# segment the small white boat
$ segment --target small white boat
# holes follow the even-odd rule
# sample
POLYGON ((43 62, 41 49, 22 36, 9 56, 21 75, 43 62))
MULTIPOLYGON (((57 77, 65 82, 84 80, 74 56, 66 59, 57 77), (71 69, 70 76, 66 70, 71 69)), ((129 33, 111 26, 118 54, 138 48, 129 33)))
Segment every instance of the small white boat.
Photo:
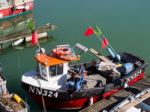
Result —
POLYGON ((20 38, 22 39, 19 39, 11 44, 13 45, 11 46, 16 46, 20 44, 24 41, 24 38, 20 38))

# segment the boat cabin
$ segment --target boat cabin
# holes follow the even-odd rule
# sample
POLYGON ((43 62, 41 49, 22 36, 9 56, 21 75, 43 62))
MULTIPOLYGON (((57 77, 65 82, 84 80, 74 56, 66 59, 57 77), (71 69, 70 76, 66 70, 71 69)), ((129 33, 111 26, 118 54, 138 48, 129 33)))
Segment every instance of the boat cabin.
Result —
MULTIPOLYGON (((59 77, 59 75, 65 74, 67 75, 69 68, 68 66, 69 60, 62 59, 57 57, 45 54, 45 50, 44 49, 39 47, 38 51, 37 49, 37 53, 35 57, 35 58, 38 64, 38 68, 37 69, 40 76, 44 79, 48 81, 52 80, 55 76, 59 77)), ((81 50, 81 51, 80 55, 83 52, 87 52, 88 48, 87 48, 82 45, 78 43, 74 46, 81 50)), ((60 45, 56 47, 58 48, 65 47, 69 49, 70 47, 70 45, 60 45)), ((60 77, 61 79, 61 76, 60 77)))
POLYGON ((49 55, 42 53, 38 53, 35 57, 36 60, 38 64, 38 68, 37 69, 40 76, 44 79, 48 81, 49 81, 53 78, 51 77, 55 77, 63 74, 67 74, 68 68, 68 62, 63 60, 52 57, 49 55))

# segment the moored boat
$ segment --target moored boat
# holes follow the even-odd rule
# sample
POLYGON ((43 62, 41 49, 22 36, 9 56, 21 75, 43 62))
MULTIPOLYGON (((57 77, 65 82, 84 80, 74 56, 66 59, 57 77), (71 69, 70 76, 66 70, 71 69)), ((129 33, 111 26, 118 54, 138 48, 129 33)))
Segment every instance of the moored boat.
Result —
MULTIPOLYGON (((93 60, 89 62, 78 64, 70 64, 70 61, 58 58, 44 52, 42 52, 46 50, 41 50, 41 47, 35 55, 35 59, 37 63, 36 69, 28 72, 22 75, 21 82, 22 86, 37 103, 41 105, 45 104, 46 108, 63 109, 79 109, 92 104, 100 99, 108 97, 114 93, 127 86, 129 86, 135 83, 144 77, 144 71, 147 65, 144 60, 132 54, 123 52, 119 54, 120 58, 120 62, 115 62, 111 56, 106 57, 102 56, 97 60, 93 60)), ((86 47, 83 47, 80 49, 85 50, 86 47)), ((82 45, 78 45, 78 47, 82 45)))
POLYGON ((1 0, 0 3, 0 19, 5 19, 7 18, 16 16, 22 14, 32 11, 33 7, 33 0, 1 0))
MULTIPOLYGON (((22 100, 17 94, 13 93, 10 94, 7 89, 6 84, 6 80, 3 76, 1 70, 0 73, 0 110, 3 112, 28 112, 29 107, 27 103, 22 100)), ((1 66, 0 69, 2 69, 1 66)))
POLYGON ((28 112, 28 108, 29 108, 27 104, 27 103, 24 102, 17 94, 13 93, 11 94, 6 95, 2 97, 1 96, 0 103, 0 108, 2 112, 28 112))

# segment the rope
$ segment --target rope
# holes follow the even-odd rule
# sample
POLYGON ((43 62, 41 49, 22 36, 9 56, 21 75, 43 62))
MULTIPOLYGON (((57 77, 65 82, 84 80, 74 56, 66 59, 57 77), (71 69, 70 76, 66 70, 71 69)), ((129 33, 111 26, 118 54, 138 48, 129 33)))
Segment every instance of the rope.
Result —
MULTIPOLYGON (((44 98, 42 93, 42 100, 43 108, 43 112, 47 112, 44 99, 44 98)), ((41 91, 42 91, 41 84, 39 80, 38 81, 38 77, 36 77, 36 79, 39 85, 41 91)))
POLYGON ((27 102, 28 102, 27 93, 26 91, 26 95, 25 100, 27 106, 27 110, 30 111, 30 107, 27 102))

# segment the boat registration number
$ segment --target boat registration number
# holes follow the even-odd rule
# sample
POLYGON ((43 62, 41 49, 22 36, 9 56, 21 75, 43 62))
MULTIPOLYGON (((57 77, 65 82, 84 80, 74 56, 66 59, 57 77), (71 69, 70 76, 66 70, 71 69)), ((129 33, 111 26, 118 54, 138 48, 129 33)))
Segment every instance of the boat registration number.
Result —
POLYGON ((39 95, 41 95, 49 97, 53 97, 57 98, 58 96, 58 92, 47 90, 41 89, 36 87, 30 86, 29 88, 29 92, 39 95))
POLYGON ((142 73, 142 70, 140 70, 138 71, 134 74, 127 78, 127 82, 129 82, 135 78, 142 73))

